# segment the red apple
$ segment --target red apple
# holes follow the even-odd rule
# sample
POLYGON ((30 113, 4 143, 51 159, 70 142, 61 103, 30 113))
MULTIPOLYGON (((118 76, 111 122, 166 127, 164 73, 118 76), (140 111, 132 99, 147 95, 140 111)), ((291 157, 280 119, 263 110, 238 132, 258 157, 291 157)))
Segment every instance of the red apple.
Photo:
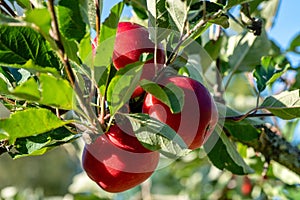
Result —
POLYGON ((194 149, 198 148, 205 142, 212 132, 218 120, 218 114, 216 106, 208 90, 199 82, 193 79, 187 77, 181 76, 170 76, 172 77, 167 77, 158 82, 158 84, 163 86, 169 83, 173 83, 184 91, 184 103, 182 111, 180 113, 174 114, 170 111, 169 107, 163 103, 154 96, 150 94, 146 95, 142 109, 144 114, 146 113, 155 118, 167 124, 179 134, 187 145, 189 149, 194 149))
MULTIPOLYGON (((114 48, 113 57, 113 64, 117 70, 124 67, 129 64, 139 61, 140 57, 143 53, 149 53, 154 54, 155 49, 155 45, 149 38, 149 34, 146 28, 140 25, 134 23, 128 22, 119 22, 118 26, 114 48)), ((157 71, 162 68, 165 61, 165 55, 161 45, 159 45, 156 52, 157 64, 155 68, 154 58, 148 61, 143 67, 142 76, 141 74, 141 79, 145 79, 150 80, 155 76, 157 71)), ((143 94, 143 90, 141 87, 137 87, 134 92, 132 96, 134 98, 143 94)))
MULTIPOLYGON (((158 165, 159 159, 159 153, 151 151, 143 147, 134 135, 133 132, 127 133, 117 125, 113 125, 108 132, 100 136, 91 144, 85 146, 82 157, 82 165, 88 176, 100 186, 104 191, 115 193, 124 191, 134 187, 141 183, 150 177, 158 165)), ((127 127, 125 131, 129 130, 127 127)))
POLYGON ((241 186, 241 191, 243 195, 248 196, 251 194, 252 190, 252 185, 251 181, 248 176, 244 176, 243 179, 242 188, 241 186))

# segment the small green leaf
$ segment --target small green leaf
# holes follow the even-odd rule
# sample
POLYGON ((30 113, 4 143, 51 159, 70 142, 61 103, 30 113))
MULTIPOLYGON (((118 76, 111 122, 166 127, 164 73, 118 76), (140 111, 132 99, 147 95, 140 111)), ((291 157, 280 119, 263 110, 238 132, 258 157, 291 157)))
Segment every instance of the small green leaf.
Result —
POLYGON ((66 38, 70 40, 75 40, 80 41, 84 36, 86 32, 86 25, 83 20, 80 10, 79 5, 79 0, 60 0, 58 4, 59 4, 57 8, 58 10, 58 22, 60 30, 62 34, 66 38))
POLYGON ((184 94, 183 90, 172 83, 170 83, 163 87, 163 88, 154 82, 147 80, 144 79, 140 81, 140 83, 141 87, 147 92, 151 94, 161 101, 169 107, 172 113, 177 113, 181 112, 182 109, 184 104, 184 94))
POLYGON ((226 6, 225 7, 227 10, 235 6, 245 3, 252 1, 253 0, 228 0, 226 6))
POLYGON ((8 92, 8 87, 6 81, 4 81, 1 77, 0 75, 0 94, 7 94, 8 92))
POLYGON ((210 40, 206 43, 204 47, 207 52, 213 60, 215 60, 219 57, 222 46, 223 37, 219 37, 217 41, 213 40, 210 40))
POLYGON ((137 86, 141 76, 144 63, 145 62, 135 62, 137 63, 130 64, 125 67, 120 69, 112 79, 108 87, 107 94, 107 99, 110 110, 110 114, 113 115, 124 105, 128 102, 131 97, 132 94, 137 86))
POLYGON ((39 86, 35 79, 34 78, 30 78, 25 82, 15 88, 11 93, 12 94, 17 97, 23 99, 32 101, 36 101, 40 99, 41 97, 40 91, 39 90, 39 86))
POLYGON ((137 15, 140 18, 144 20, 148 18, 147 11, 147 5, 146 0, 133 0, 129 1, 129 2, 132 7, 134 11, 137 15))
POLYGON ((1 12, 0 14, 0 25, 5 25, 14 24, 21 23, 21 21, 19 21, 16 19, 12 17, 5 15, 4 16, 1 12))
POLYGON ((120 2, 111 8, 109 16, 105 20, 101 25, 100 36, 100 41, 96 49, 96 54, 94 59, 92 53, 87 57, 86 62, 87 60, 87 65, 94 68, 95 79, 101 89, 101 91, 105 91, 108 78, 107 80, 108 74, 114 69, 111 69, 113 51, 114 49, 115 37, 117 30, 118 25, 124 6, 124 2, 120 2), (94 60, 94 63, 90 62, 94 60))
POLYGON ((149 31, 150 37, 154 42, 156 44, 157 44, 164 39, 165 39, 166 35, 169 32, 165 30, 171 29, 170 28, 169 15, 167 10, 166 7, 166 0, 147 0, 147 7, 149 19, 149 27, 150 27, 149 31))
POLYGON ((54 106, 55 107, 68 110, 76 109, 76 107, 74 103, 75 101, 75 94, 73 89, 69 82, 66 80, 61 78, 57 78, 53 76, 45 74, 41 74, 39 77, 40 82, 41 98, 38 102, 44 105, 54 106))
POLYGON ((283 92, 277 95, 270 96, 266 98, 263 102, 260 107, 262 109, 266 109, 272 113, 273 114, 283 119, 289 120, 290 119, 299 118, 300 116, 300 90, 298 89, 299 90, 287 91, 283 92))
POLYGON ((277 61, 272 58, 274 57, 268 56, 264 57, 262 57, 261 61, 261 65, 258 65, 256 68, 254 72, 254 76, 257 80, 257 87, 260 92, 261 92, 266 88, 267 84, 269 84, 273 82, 278 78, 287 70, 288 66, 287 64, 286 67, 280 66, 281 63, 279 64, 275 62, 277 61))
POLYGON ((16 112, 10 115, 10 118, 0 120, 0 138, 5 138, 9 140, 12 145, 17 138, 32 136, 47 132, 63 126, 70 122, 60 120, 58 117, 49 110, 41 108, 31 108, 25 110, 16 112))
POLYGON ((18 4, 19 5, 23 8, 28 9, 28 10, 32 9, 32 6, 30 0, 16 0, 16 1, 18 4))
POLYGON ((227 27, 228 29, 230 25, 229 22, 229 17, 226 15, 221 15, 215 19, 209 20, 210 23, 213 23, 221 26, 226 29, 227 27))
POLYGON ((111 8, 109 16, 108 16, 102 24, 101 26, 100 35, 100 43, 104 41, 109 38, 113 37, 116 35, 117 29, 121 14, 122 14, 124 6, 124 4, 123 2, 119 2, 111 8))
POLYGON ((180 136, 171 128, 167 125, 155 119, 150 117, 149 115, 145 114, 137 113, 139 114, 121 114, 129 119, 134 131, 137 138, 145 147, 150 149, 154 151, 158 150, 164 155, 171 158, 174 158, 185 155, 189 152, 186 145, 180 136))
POLYGON ((55 147, 69 142, 76 139, 81 135, 79 134, 74 134, 69 130, 65 127, 61 127, 56 129, 55 129, 45 133, 34 136, 25 137, 17 139, 14 145, 16 151, 12 152, 9 153, 11 157, 15 159, 23 157, 30 156, 42 155, 55 147))
POLYGON ((49 33, 51 26, 51 17, 49 12, 47 8, 42 8, 40 9, 36 8, 38 9, 29 10, 25 12, 25 20, 28 22, 34 23, 36 25, 41 29, 44 34, 49 34, 49 33))
POLYGON ((288 50, 291 51, 296 52, 294 53, 299 53, 300 55, 300 48, 299 50, 300 46, 300 34, 296 36, 295 36, 290 43, 288 50))
POLYGON ((180 33, 182 34, 184 30, 187 17, 187 13, 188 9, 187 1, 175 0, 166 0, 166 8, 169 14, 176 26, 180 33))
POLYGON ((83 62, 92 52, 91 38, 90 33, 87 33, 84 37, 80 42, 79 47, 79 56, 83 62))
POLYGON ((246 174, 253 173, 253 169, 250 168, 245 162, 237 151, 236 147, 234 145, 225 134, 222 130, 222 128, 218 125, 217 125, 214 132, 212 134, 204 145, 204 148, 207 153, 210 160, 215 166, 221 170, 226 169, 231 172, 235 174, 242 175, 246 174))

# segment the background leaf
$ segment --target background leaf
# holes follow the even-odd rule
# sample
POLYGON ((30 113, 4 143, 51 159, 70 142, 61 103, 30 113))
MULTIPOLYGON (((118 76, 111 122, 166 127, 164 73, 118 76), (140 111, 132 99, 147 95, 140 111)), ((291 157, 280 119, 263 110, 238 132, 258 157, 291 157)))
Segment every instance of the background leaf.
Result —
POLYGON ((237 151, 235 146, 234 145, 224 133, 219 125, 217 125, 214 132, 212 134, 204 145, 204 148, 210 160, 215 166, 221 170, 226 169, 231 172, 235 174, 241 175, 246 174, 253 173, 253 171, 245 162, 237 151))
POLYGON ((230 44, 230 46, 228 46, 229 59, 229 63, 230 67, 238 72, 241 71, 250 71, 254 69, 256 65, 259 65, 261 57, 264 56, 268 55, 271 47, 271 44, 267 37, 267 36, 264 30, 260 36, 254 36, 253 33, 249 33, 249 32, 241 36, 240 35, 236 36, 230 37, 228 44, 230 44))

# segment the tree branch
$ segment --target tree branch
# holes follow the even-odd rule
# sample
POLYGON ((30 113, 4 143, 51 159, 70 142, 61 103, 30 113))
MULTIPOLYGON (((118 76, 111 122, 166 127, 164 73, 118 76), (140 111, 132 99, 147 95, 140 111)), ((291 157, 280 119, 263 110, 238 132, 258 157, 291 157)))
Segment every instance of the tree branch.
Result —
POLYGON ((247 141, 241 141, 236 138, 233 138, 233 139, 242 143, 250 147, 254 148, 255 151, 260 152, 263 154, 266 159, 267 160, 271 160, 275 161, 289 169, 299 175, 300 175, 300 149, 292 145, 282 137, 275 132, 277 131, 272 130, 272 128, 265 125, 261 127, 262 132, 260 136, 260 137, 255 140, 247 141))
POLYGON ((176 57, 177 53, 177 52, 182 44, 194 33, 198 30, 210 20, 217 18, 222 12, 222 10, 219 10, 219 11, 215 13, 211 16, 205 17, 198 22, 194 27, 185 34, 181 36, 180 40, 172 52, 168 59, 166 63, 166 65, 169 65, 173 60, 176 57))
POLYGON ((86 102, 84 98, 84 94, 81 90, 79 86, 76 85, 76 78, 71 66, 69 59, 65 52, 59 29, 58 22, 54 6, 54 0, 48 0, 47 5, 48 3, 48 8, 51 15, 52 23, 52 36, 54 39, 58 48, 58 53, 61 59, 64 66, 64 70, 65 70, 71 85, 76 93, 76 96, 78 100, 78 102, 81 108, 87 116, 89 121, 96 129, 94 132, 97 133, 104 129, 106 127, 102 127, 102 126, 99 122, 96 115, 95 114, 90 105, 90 102, 86 102))

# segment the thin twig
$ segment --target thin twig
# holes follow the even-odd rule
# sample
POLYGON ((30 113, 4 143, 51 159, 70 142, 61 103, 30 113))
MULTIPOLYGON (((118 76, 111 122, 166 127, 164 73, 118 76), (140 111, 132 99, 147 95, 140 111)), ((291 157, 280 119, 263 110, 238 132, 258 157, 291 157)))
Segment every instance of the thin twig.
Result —
POLYGON ((250 113, 248 114, 247 112, 247 114, 235 116, 229 116, 224 118, 227 120, 232 120, 237 122, 242 120, 246 118, 255 117, 265 117, 274 116, 274 114, 270 113, 250 113))
POLYGON ((95 114, 90 105, 86 105, 90 102, 86 102, 84 98, 83 92, 81 91, 80 87, 76 85, 76 79, 67 55, 66 55, 64 47, 61 38, 59 30, 57 17, 55 11, 54 4, 54 0, 48 0, 47 5, 48 3, 48 8, 50 12, 52 20, 52 36, 54 39, 59 50, 58 51, 60 57, 63 63, 64 67, 65 70, 71 85, 75 91, 77 95, 78 102, 83 110, 86 115, 87 113, 88 119, 92 126, 95 126, 96 129, 95 132, 101 131, 103 127, 100 124, 95 114))
MULTIPOLYGON (((0 6, 1 4, 5 9, 4 11, 2 8, 3 11, 7 13, 8 11, 8 15, 9 13, 12 17, 16 17, 17 15, 16 14, 11 8, 4 0, 0 0, 0 6)), ((1 6, 0 7, 1 9, 1 6)))
POLYGON ((99 37, 98 39, 100 32, 101 19, 100 12, 99 2, 98 0, 94 0, 94 2, 96 10, 95 9, 96 15, 96 23, 95 21, 96 25, 96 32, 97 42, 99 42, 99 37))
POLYGON ((166 65, 168 65, 172 62, 173 58, 177 55, 177 52, 183 43, 195 32, 201 27, 207 23, 210 20, 214 19, 219 16, 222 12, 222 10, 219 10, 219 11, 213 14, 213 15, 206 18, 202 19, 190 30, 184 35, 183 36, 180 40, 175 48, 169 57, 166 63, 166 65))

